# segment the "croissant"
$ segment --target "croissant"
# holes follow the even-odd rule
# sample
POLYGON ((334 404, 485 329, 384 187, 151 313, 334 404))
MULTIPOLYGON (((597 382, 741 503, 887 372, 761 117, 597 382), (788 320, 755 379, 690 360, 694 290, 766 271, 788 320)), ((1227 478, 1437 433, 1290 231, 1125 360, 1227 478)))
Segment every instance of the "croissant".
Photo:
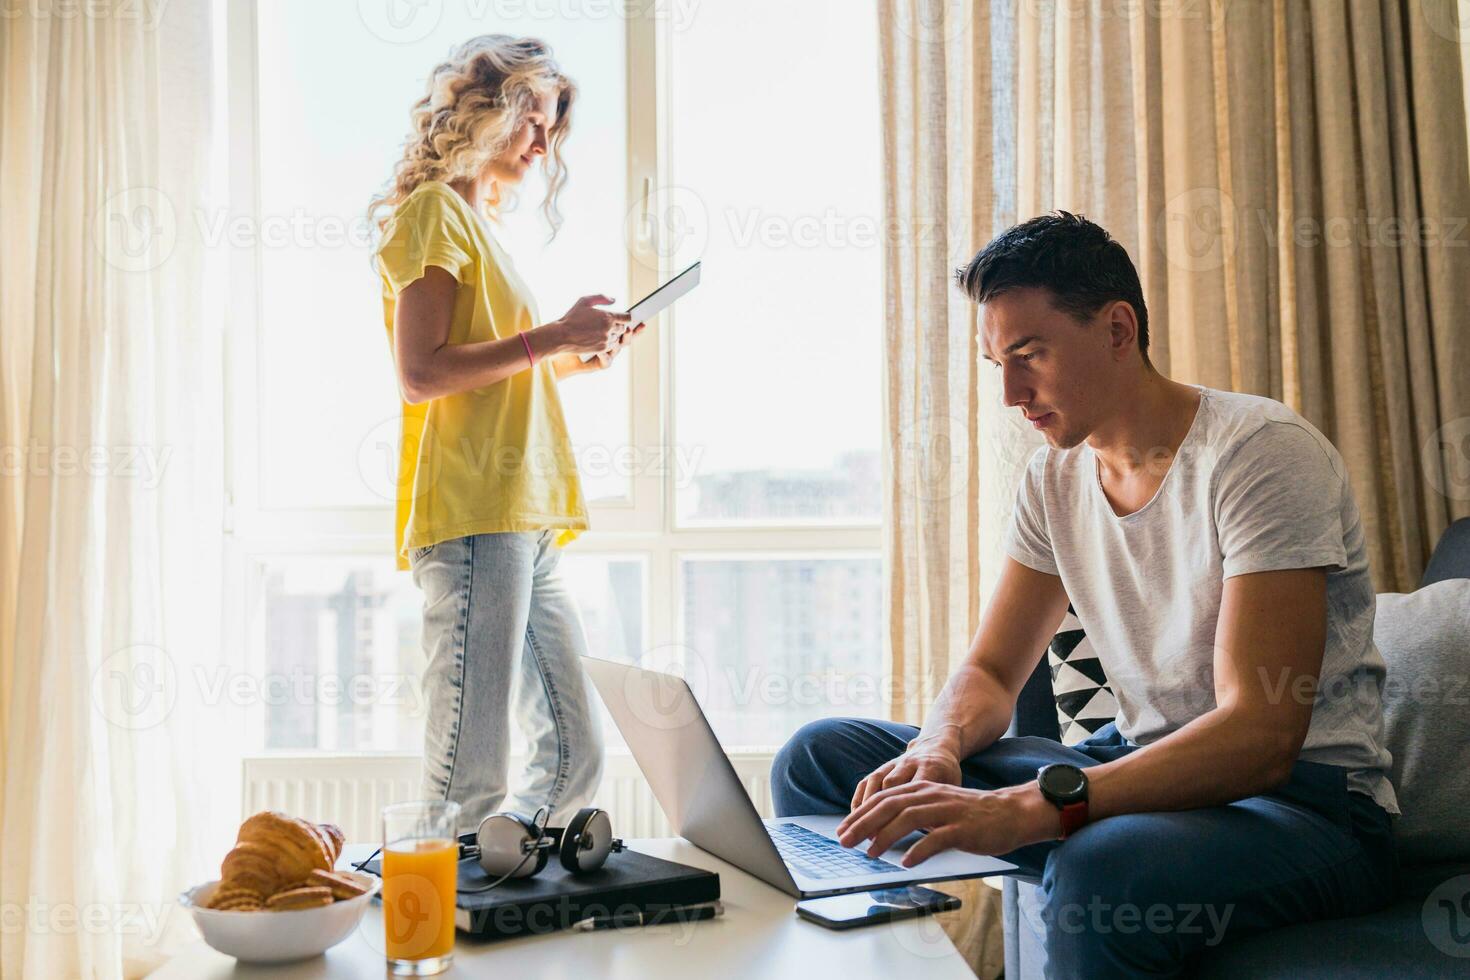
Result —
POLYGON ((341 830, 332 824, 315 825, 276 811, 263 811, 248 818, 239 829, 236 846, 226 855, 221 867, 221 881, 209 905, 238 903, 255 895, 262 904, 271 896, 287 887, 308 879, 314 870, 330 871, 340 853, 343 839, 341 830))

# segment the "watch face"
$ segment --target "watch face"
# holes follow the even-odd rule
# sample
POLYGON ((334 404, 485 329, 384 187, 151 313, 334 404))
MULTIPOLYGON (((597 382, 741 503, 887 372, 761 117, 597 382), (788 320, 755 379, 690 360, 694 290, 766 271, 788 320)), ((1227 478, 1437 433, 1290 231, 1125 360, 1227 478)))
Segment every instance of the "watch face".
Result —
POLYGON ((1080 800, 1085 797, 1086 778, 1082 770, 1078 767, 1066 764, 1052 764, 1043 768, 1039 775, 1039 783, 1044 795, 1056 802, 1068 803, 1080 800))

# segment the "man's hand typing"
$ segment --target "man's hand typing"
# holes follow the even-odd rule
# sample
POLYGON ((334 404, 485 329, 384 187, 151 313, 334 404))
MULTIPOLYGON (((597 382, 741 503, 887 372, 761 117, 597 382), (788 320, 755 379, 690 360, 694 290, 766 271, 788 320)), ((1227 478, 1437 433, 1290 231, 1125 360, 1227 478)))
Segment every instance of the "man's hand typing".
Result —
POLYGON ((858 784, 850 805, 850 810, 857 811, 866 800, 882 790, 915 781, 925 781, 956 786, 960 785, 962 780, 958 749, 959 741, 958 726, 946 725, 932 735, 921 735, 910 742, 904 754, 879 767, 858 784))

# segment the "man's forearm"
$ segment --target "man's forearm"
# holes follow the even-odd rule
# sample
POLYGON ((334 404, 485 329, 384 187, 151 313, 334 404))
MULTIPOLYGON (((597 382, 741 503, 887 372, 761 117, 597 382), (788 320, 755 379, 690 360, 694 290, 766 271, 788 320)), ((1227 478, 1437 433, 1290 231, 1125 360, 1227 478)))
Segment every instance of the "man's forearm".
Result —
POLYGON ((920 733, 914 741, 932 742, 953 752, 957 759, 963 759, 986 748, 1003 735, 1009 726, 1014 706, 1003 685, 987 671, 970 663, 964 663, 950 676, 924 720, 920 733))
POLYGON ((1094 820, 1123 813, 1180 810, 1227 804, 1274 789, 1288 780, 1302 743, 1301 733, 1293 733, 1281 718, 1249 716, 1217 707, 1159 741, 1115 761, 1088 768, 1090 818, 1094 820))

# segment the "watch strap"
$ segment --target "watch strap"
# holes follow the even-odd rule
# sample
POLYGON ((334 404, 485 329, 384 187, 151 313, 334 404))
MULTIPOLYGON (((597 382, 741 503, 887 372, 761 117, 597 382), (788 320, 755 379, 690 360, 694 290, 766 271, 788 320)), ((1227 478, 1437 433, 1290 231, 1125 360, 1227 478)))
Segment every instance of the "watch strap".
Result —
POLYGON ((1088 822, 1088 801, 1084 799, 1078 802, 1064 805, 1059 807, 1062 828, 1061 839, 1066 839, 1082 827, 1088 822))

